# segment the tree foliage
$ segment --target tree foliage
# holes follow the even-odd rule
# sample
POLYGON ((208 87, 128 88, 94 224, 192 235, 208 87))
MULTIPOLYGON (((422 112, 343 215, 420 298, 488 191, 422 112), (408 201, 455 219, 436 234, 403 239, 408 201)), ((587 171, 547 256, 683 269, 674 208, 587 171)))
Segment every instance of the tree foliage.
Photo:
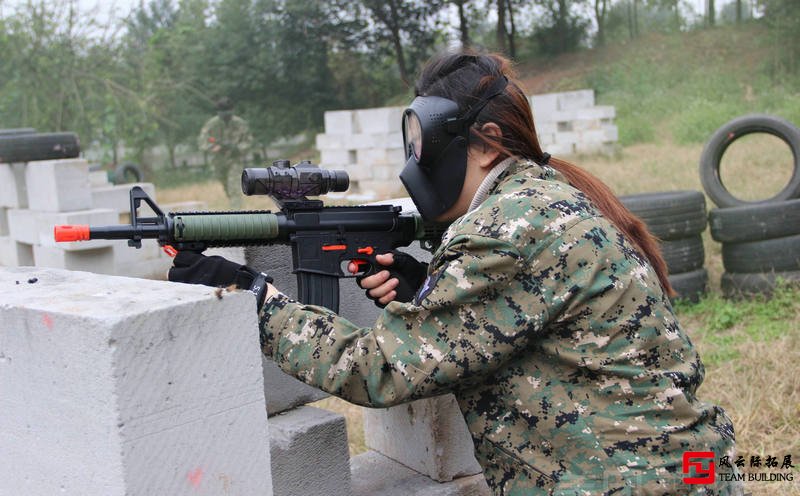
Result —
MULTIPOLYGON (((409 86, 422 63, 434 52, 457 45, 504 51, 509 56, 553 55, 591 46, 630 40, 645 31, 690 29, 693 25, 683 17, 686 5, 680 0, 334 0, 144 0, 125 17, 102 26, 93 12, 81 12, 79 0, 29 0, 13 9, 0 5, 0 127, 34 127, 43 131, 71 130, 80 134, 83 143, 107 150, 108 160, 121 160, 118 149, 140 158, 149 147, 165 145, 175 165, 174 151, 181 145, 193 146, 201 125, 214 113, 214 101, 224 95, 234 100, 237 113, 249 121, 256 139, 264 146, 278 138, 321 128, 324 110, 385 105, 410 94, 409 86)), ((780 69, 797 70, 800 24, 795 0, 754 0, 763 21, 774 28, 781 57, 774 57, 780 69)), ((721 5, 720 20, 733 23, 754 10, 747 0, 721 5), (745 15, 739 16, 739 4, 744 5, 745 15)))

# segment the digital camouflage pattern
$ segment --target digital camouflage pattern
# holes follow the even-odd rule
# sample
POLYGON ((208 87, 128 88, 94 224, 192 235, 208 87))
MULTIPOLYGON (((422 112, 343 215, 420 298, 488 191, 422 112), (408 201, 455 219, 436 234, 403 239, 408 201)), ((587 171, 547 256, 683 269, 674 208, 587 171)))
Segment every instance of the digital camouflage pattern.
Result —
POLYGON ((248 153, 252 145, 252 139, 247 122, 238 116, 232 116, 227 123, 219 116, 214 116, 204 125, 198 138, 198 145, 201 151, 205 152, 209 155, 215 174, 223 186, 232 208, 237 209, 242 208, 243 194, 241 188, 241 173, 244 168, 248 153))
POLYGON ((486 201, 451 225, 430 264, 428 280, 413 303, 390 303, 372 328, 360 328, 324 308, 299 304, 280 294, 265 305, 260 316, 263 351, 285 371, 306 382, 359 405, 384 407, 449 391, 455 394, 466 420, 489 486, 498 495, 582 495, 741 494, 740 487, 721 482, 714 485, 685 485, 681 455, 686 451, 713 451, 717 457, 734 455, 733 424, 721 408, 699 401, 695 395, 705 370, 690 340, 679 325, 653 269, 583 195, 552 169, 521 160, 502 173, 486 201))

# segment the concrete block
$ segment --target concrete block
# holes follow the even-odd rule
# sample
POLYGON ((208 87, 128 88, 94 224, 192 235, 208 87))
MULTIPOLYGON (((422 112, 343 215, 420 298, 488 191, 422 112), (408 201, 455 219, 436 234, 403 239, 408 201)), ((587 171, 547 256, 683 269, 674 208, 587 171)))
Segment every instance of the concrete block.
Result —
POLYGON ((580 109, 584 109, 595 105, 594 90, 590 89, 582 90, 558 93, 557 95, 558 103, 558 110, 562 111, 567 110, 580 109))
POLYGON ((372 179, 372 169, 368 166, 361 165, 354 163, 343 168, 348 174, 351 181, 359 181, 372 179))
POLYGON ((78 494, 85 496, 210 495, 233 494, 271 496, 268 426, 262 391, 257 321, 252 295, 244 292, 228 293, 219 301, 212 288, 38 268, 0 269, 0 391, 0 430, 4 437, 0 447, 0 465, 0 494, 35 496, 78 494))
POLYGON ((38 228, 36 222, 36 214, 38 213, 28 209, 8 209, 9 235, 16 241, 28 244, 37 244, 39 240, 38 228))
POLYGON ((536 120, 535 124, 537 132, 540 135, 552 134, 557 132, 557 124, 552 121, 544 121, 536 120))
POLYGON ((572 129, 577 132, 583 132, 594 131, 602 129, 602 124, 601 120, 597 119, 581 119, 572 121, 572 129))
POLYGON ((545 147, 555 143, 555 133, 547 133, 543 134, 541 132, 538 136, 540 145, 543 147, 545 147))
POLYGON ((560 132, 555 135, 555 144, 562 144, 567 145, 574 144, 580 141, 580 137, 579 133, 575 132, 560 132))
POLYGON ((381 107, 383 108, 362 109, 354 111, 357 128, 357 133, 372 134, 382 134, 402 132, 402 114, 405 107, 381 107))
MULTIPOLYGON (((116 186, 112 186, 90 189, 91 199, 91 204, 93 208, 109 208, 121 213, 128 213, 130 210, 130 189, 134 186, 140 186, 151 198, 155 200, 155 186, 151 183, 138 183, 116 186)), ((139 215, 149 215, 150 209, 145 209, 143 204, 139 215)))
POLYGON ((322 148, 320 151, 320 166, 325 168, 336 167, 342 167, 351 163, 352 154, 350 150, 344 149, 330 149, 322 148))
POLYGON ((72 212, 37 212, 35 216, 38 243, 44 246, 55 247, 68 251, 92 250, 112 246, 115 242, 111 240, 94 240, 64 243, 56 243, 54 237, 54 225, 77 224, 96 226, 116 225, 118 214, 112 209, 93 209, 72 212))
POLYGON ((108 172, 104 170, 97 170, 93 171, 89 170, 89 179, 90 187, 102 187, 112 185, 108 179, 108 172))
POLYGON ((558 111, 558 96, 554 93, 547 94, 534 95, 529 98, 535 122, 546 121, 550 121, 555 120, 550 116, 558 111))
POLYGON ((113 210, 105 209, 98 209, 68 212, 45 212, 26 209, 10 209, 8 213, 9 229, 10 236, 17 241, 34 245, 39 244, 51 247, 57 247, 63 250, 89 250, 111 246, 113 242, 106 240, 93 240, 80 242, 56 243, 54 239, 54 226, 66 224, 112 225, 117 223, 117 215, 113 210))
POLYGON ((128 246, 126 241, 113 241, 114 261, 114 275, 157 280, 166 280, 168 271, 172 264, 172 258, 165 253, 155 240, 142 240, 142 247, 138 249, 128 246))
POLYGON ((92 208, 92 200, 89 179, 89 166, 87 160, 80 158, 52 160, 28 162, 25 171, 25 180, 28 187, 28 206, 31 210, 55 212, 62 212, 88 209, 92 208))
POLYGON ((25 178, 25 163, 19 163, 9 164, 7 163, 0 163, 0 207, 21 208, 28 208, 28 203, 27 190, 25 178))
POLYGON ((113 247, 109 247, 78 251, 67 251, 57 247, 53 247, 38 245, 33 245, 33 258, 36 266, 70 270, 92 272, 98 274, 104 274, 111 275, 115 274, 114 255, 113 247))
POLYGON ((339 111, 326 111, 324 114, 324 122, 326 134, 335 135, 347 135, 354 134, 356 131, 354 123, 354 112, 349 110, 343 110, 339 111))
POLYGON ((448 481, 461 477, 480 473, 482 469, 474 457, 473 443, 465 422, 454 397, 449 394, 442 396, 413 402, 386 409, 365 409, 363 413, 365 440, 368 447, 413 469, 438 481, 448 481))
POLYGON ((8 215, 9 207, 0 207, 0 236, 8 236, 9 234, 8 215))
POLYGON ((376 165, 371 168, 372 173, 372 177, 376 180, 381 181, 395 181, 398 179, 399 175, 402 170, 402 166, 382 165, 376 165))
POLYGON ((574 155, 576 152, 576 148, 575 143, 565 143, 554 143, 550 145, 547 151, 550 154, 558 157, 568 155, 574 155))
POLYGON ((614 119, 616 116, 615 106, 594 106, 583 109, 579 109, 578 114, 578 119, 592 119, 603 120, 614 119))
POLYGON ((243 265, 247 263, 243 247, 217 247, 213 248, 209 248, 202 253, 207 256, 220 256, 230 261, 238 263, 243 265))
POLYGON ((328 496, 332 495, 347 496, 351 495, 348 447, 345 419, 341 415, 321 409, 305 406, 270 418, 270 457, 272 461, 271 469, 274 495, 279 496, 328 496))
POLYGON ((374 451, 369 451, 352 458, 350 463, 353 492, 353 496, 406 496, 410 495, 419 496, 488 496, 492 494, 482 474, 478 474, 453 480, 445 483, 438 482, 374 451))
POLYGON ((0 266, 14 267, 23 266, 34 266, 33 246, 29 244, 19 242, 13 239, 9 236, 0 237, 0 266))

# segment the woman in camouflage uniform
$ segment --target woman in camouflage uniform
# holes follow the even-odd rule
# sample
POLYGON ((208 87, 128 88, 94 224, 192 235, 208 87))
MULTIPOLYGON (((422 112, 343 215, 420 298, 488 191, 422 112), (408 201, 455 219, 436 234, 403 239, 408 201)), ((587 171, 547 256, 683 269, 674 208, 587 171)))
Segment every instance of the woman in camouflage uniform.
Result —
MULTIPOLYGON (((461 193, 437 219, 453 221, 427 269, 419 291, 409 302, 396 293, 397 277, 415 278, 409 270, 383 271, 360 281, 370 296, 386 308, 372 328, 360 328, 327 309, 297 303, 270 286, 259 318, 263 351, 285 371, 346 401, 370 407, 383 407, 453 391, 475 442, 475 453, 491 489, 497 495, 583 495, 740 494, 740 487, 725 484, 689 485, 683 482, 682 455, 688 451, 704 451, 735 459, 733 424, 721 408, 698 400, 695 395, 705 373, 698 354, 676 319, 668 299, 672 291, 656 241, 601 182, 575 166, 545 154, 539 146, 528 101, 514 78, 508 61, 496 55, 455 54, 440 57, 427 65, 416 86, 417 96, 447 98, 467 110, 480 106, 469 129, 469 150, 461 193), (509 80, 477 105, 475 100, 502 77, 509 80)), ((380 260, 392 269, 392 254, 380 260)))

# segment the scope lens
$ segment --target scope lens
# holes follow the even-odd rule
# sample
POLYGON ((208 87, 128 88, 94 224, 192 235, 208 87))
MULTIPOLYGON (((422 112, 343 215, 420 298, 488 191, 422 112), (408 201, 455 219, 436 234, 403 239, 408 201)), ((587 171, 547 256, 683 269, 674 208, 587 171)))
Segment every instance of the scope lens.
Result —
POLYGON ((420 160, 422 148, 422 134, 421 125, 418 116, 412 110, 408 110, 404 113, 403 122, 403 126, 404 146, 407 157, 411 157, 412 152, 416 160, 420 160))

